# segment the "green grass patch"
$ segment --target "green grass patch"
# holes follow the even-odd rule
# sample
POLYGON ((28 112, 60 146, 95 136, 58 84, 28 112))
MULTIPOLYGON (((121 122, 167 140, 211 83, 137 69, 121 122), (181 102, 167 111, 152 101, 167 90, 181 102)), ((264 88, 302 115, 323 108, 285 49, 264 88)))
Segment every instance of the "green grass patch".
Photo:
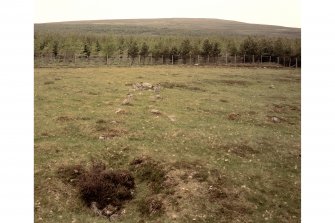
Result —
MULTIPOLYGON (((301 156, 300 141, 301 135, 300 70, 283 69, 230 68, 160 66, 149 67, 77 68, 35 69, 35 194, 35 218, 37 222, 108 222, 106 215, 95 215, 94 207, 107 213, 113 213, 109 217, 121 222, 262 222, 300 222, 300 184, 301 156), (100 188, 92 184, 85 184, 83 178, 92 183, 99 181, 110 187, 98 189, 99 193, 105 189, 107 194, 116 193, 115 199, 103 200, 104 205, 92 204, 93 200, 86 202, 78 185, 85 185, 89 188, 100 188), (130 197, 118 206, 119 198, 130 194, 121 187, 113 187, 109 180, 122 170, 134 177, 134 187, 130 197), (159 91, 153 89, 135 90, 132 85, 141 82, 162 87, 159 91), (104 163, 103 170, 92 173, 92 163, 104 163), (130 98, 132 106, 126 106, 122 104, 126 98, 130 98), (50 80, 55 80, 53 84, 45 84, 50 80)), ((109 197, 101 194, 101 198, 109 197)))

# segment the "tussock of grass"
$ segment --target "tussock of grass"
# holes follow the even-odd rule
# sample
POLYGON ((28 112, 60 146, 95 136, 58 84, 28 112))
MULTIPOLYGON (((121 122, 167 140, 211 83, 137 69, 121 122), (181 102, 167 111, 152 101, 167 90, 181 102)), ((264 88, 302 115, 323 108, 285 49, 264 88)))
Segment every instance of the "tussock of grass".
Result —
POLYGON ((130 164, 130 170, 134 172, 136 176, 140 181, 144 181, 147 182, 151 189, 154 193, 158 193, 164 188, 163 184, 166 178, 166 171, 164 166, 160 163, 151 159, 150 157, 138 157, 140 158, 135 158, 130 164))
POLYGON ((152 197, 145 198, 139 201, 138 209, 141 214, 145 216, 157 216, 161 215, 164 211, 164 206, 162 201, 159 197, 155 196, 150 196, 152 197))
POLYGON ((59 177, 66 183, 69 183, 73 185, 77 185, 80 181, 81 177, 83 177, 83 175, 87 173, 87 170, 81 165, 72 165, 68 166, 64 166, 59 168, 57 172, 59 177))

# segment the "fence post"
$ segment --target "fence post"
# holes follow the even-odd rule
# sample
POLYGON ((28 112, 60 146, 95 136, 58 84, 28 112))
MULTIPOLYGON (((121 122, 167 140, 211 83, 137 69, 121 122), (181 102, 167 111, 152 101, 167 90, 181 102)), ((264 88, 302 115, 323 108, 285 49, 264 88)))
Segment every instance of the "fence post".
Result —
POLYGON ((261 56, 261 65, 262 63, 262 54, 261 56))
POLYGON ((244 58, 243 62, 245 63, 245 55, 244 53, 244 57, 243 60, 244 58))
POLYGON ((172 57, 172 61, 171 62, 173 66, 174 63, 173 58, 173 54, 172 57))
POLYGON ((106 55, 106 64, 108 67, 108 52, 106 55))
POLYGON ((139 55, 139 62, 138 62, 140 66, 141 59, 141 55, 139 55))
POLYGON ((237 62, 237 57, 235 53, 235 66, 237 62))
POLYGON ((277 58, 277 64, 281 63, 280 62, 280 60, 278 56, 277 58))
POLYGON ((76 54, 74 54, 74 66, 76 63, 76 54))
POLYGON ((270 55, 269 64, 271 63, 271 57, 270 55))
POLYGON ((209 54, 207 58, 207 62, 209 65, 209 54))
POLYGON ((198 57, 198 63, 199 65, 200 58, 199 54, 198 57))
POLYGON ((152 66, 152 55, 150 55, 150 63, 152 66))
POLYGON ((255 63, 254 54, 252 58, 252 63, 255 63))
POLYGON ((40 60, 39 67, 43 66, 42 65, 42 54, 40 54, 40 60))
POLYGON ((291 67, 291 56, 289 59, 289 67, 291 67))
POLYGON ((225 60, 226 66, 228 61, 227 58, 227 53, 226 51, 225 60))
POLYGON ((190 65, 192 65, 192 55, 190 53, 190 65))

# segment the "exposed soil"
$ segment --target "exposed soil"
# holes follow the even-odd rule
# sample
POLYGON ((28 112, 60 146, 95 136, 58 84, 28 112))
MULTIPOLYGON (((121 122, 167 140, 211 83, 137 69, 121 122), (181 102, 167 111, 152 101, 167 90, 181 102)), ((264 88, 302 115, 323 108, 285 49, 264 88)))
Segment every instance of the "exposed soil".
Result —
POLYGON ((221 79, 206 79, 204 80, 203 81, 203 82, 211 84, 225 84, 230 86, 234 85, 245 86, 250 85, 250 82, 243 80, 237 80, 221 79))
POLYGON ((282 77, 284 78, 280 78, 274 79, 279 82, 285 82, 283 83, 288 82, 301 82, 301 78, 299 77, 282 77))
POLYGON ((244 143, 223 144, 222 144, 220 143, 212 147, 222 152, 223 149, 225 152, 234 154, 242 158, 247 158, 253 155, 260 153, 260 151, 244 143))
POLYGON ((58 176, 62 179, 64 183, 69 183, 73 185, 77 185, 80 179, 83 175, 87 173, 87 170, 81 165, 71 165, 69 166, 64 166, 59 168, 57 172, 58 176))
MULTIPOLYGON (((129 164, 129 170, 111 170, 101 163, 93 163, 90 169, 86 169, 81 165, 75 165, 59 168, 58 175, 65 183, 69 183, 78 189, 80 197, 86 205, 92 212, 98 216, 104 216, 112 220, 117 218, 124 213, 123 208, 126 203, 135 197, 135 181, 141 184, 147 185, 149 189, 145 196, 136 201, 138 211, 143 218, 143 221, 148 217, 152 219, 162 215, 166 215, 172 220, 186 221, 191 220, 193 221, 230 222, 235 219, 243 222, 245 216, 253 210, 244 198, 242 191, 232 184, 219 170, 215 169, 211 170, 207 168, 199 161, 180 161, 173 163, 165 163, 153 160, 151 157, 145 156, 134 158, 129 164), (206 213, 212 213, 207 217, 206 213), (206 206, 214 205, 210 207, 206 206)), ((234 145, 229 148, 236 153, 243 154, 246 150, 250 153, 255 152, 251 147, 234 145)))
POLYGON ((287 113, 291 111, 301 111, 301 110, 298 106, 286 104, 272 104, 271 112, 272 111, 276 113, 287 113))
POLYGON ((227 103, 229 101, 225 99, 221 99, 218 101, 225 103, 227 103))
POLYGON ((236 120, 240 118, 242 116, 238 113, 231 113, 228 115, 228 119, 231 120, 236 120))
POLYGON ((61 116, 57 118, 57 121, 64 122, 74 120, 74 118, 67 116, 61 116))
POLYGON ((196 86, 190 85, 183 83, 167 82, 162 82, 161 85, 162 87, 171 89, 174 88, 180 88, 193 91, 200 91, 202 92, 207 91, 201 88, 196 86))
POLYGON ((229 144, 224 147, 229 150, 227 151, 230 152, 240 157, 246 157, 250 155, 259 153, 259 151, 254 149, 250 146, 243 144, 229 144))
POLYGON ((120 128, 112 128, 108 125, 102 124, 98 124, 96 127, 96 131, 97 131, 99 135, 99 139, 102 139, 107 140, 112 139, 116 137, 120 137, 121 136, 127 134, 127 130, 120 128))
POLYGON ((80 177, 79 184, 79 188, 81 197, 88 207, 93 202, 97 202, 97 208, 102 209, 108 205, 112 205, 116 207, 121 207, 125 201, 132 199, 133 190, 135 186, 134 178, 130 172, 126 170, 107 170, 105 165, 97 164, 92 166, 91 170, 84 174, 80 177))
POLYGON ((55 82, 53 81, 47 81, 43 83, 46 85, 55 84, 55 82))
POLYGON ((133 175, 127 170, 109 170, 103 163, 94 163, 88 171, 81 165, 76 165, 58 168, 58 176, 65 182, 69 183, 78 189, 80 197, 86 205, 88 207, 96 214, 105 216, 109 218, 118 214, 125 203, 133 198, 135 183, 133 175))

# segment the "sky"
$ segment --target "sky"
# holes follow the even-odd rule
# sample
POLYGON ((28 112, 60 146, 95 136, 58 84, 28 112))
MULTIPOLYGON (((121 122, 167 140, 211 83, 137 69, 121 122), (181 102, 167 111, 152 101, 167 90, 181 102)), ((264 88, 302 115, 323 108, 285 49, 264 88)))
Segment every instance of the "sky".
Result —
POLYGON ((126 19, 149 18, 211 18, 233 20, 243 22, 259 24, 277 25, 291 27, 301 27, 301 4, 300 0, 209 0, 166 0, 162 1, 158 0, 35 0, 34 9, 34 23, 58 22, 63 21, 89 20, 108 19, 126 19))

